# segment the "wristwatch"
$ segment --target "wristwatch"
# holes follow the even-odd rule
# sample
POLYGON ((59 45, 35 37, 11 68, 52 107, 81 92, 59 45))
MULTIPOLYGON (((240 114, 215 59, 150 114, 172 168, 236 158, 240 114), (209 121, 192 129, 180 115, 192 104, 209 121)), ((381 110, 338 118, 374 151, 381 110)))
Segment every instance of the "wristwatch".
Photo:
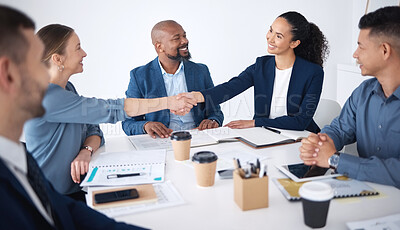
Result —
POLYGON ((335 152, 328 160, 329 166, 330 168, 336 170, 338 166, 340 157, 340 152, 335 152))
POLYGON ((85 149, 89 151, 90 151, 91 155, 93 154, 93 148, 91 146, 85 145, 87 146, 84 146, 80 149, 83 150, 81 149, 85 149))

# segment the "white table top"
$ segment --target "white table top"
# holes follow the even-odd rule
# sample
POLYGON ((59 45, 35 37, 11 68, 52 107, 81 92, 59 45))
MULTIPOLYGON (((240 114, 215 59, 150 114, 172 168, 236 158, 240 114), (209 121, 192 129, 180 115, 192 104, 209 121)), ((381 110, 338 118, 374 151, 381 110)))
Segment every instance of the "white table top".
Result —
MULTIPOLYGON (((172 151, 167 151, 166 168, 166 180, 170 180, 174 185, 185 201, 183 205, 124 216, 117 217, 116 220, 153 229, 274 229, 309 229, 304 223, 301 202, 289 202, 270 179, 274 177, 286 177, 272 165, 278 164, 300 162, 298 150, 300 143, 286 145, 256 150, 241 143, 235 143, 225 143, 191 149, 191 155, 202 150, 213 150, 216 154, 229 148, 235 147, 268 157, 269 193, 269 207, 255 210, 243 211, 237 206, 233 199, 233 180, 220 180, 217 176, 214 186, 209 188, 200 188, 196 184, 194 169, 184 164, 174 160, 172 151)), ((379 196, 336 199, 332 200, 328 215, 327 224, 324 229, 346 229, 346 222, 362 220, 400 213, 400 190, 394 187, 381 185, 373 183, 367 183, 380 192, 379 196)), ((107 139, 106 146, 99 149, 95 154, 102 152, 128 151, 134 149, 126 137, 115 137, 107 139)))

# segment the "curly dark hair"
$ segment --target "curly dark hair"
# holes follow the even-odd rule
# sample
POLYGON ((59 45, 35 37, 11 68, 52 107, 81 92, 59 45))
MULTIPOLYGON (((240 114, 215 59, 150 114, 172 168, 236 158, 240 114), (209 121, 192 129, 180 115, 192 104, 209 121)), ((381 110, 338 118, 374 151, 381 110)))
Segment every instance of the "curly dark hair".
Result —
POLYGON ((289 11, 280 15, 279 17, 284 18, 292 27, 291 32, 293 36, 292 41, 300 40, 300 44, 294 49, 295 55, 303 58, 309 61, 317 64, 322 67, 324 62, 327 58, 329 54, 329 49, 328 42, 323 34, 318 27, 313 23, 308 22, 306 18, 302 14, 293 11, 289 11))

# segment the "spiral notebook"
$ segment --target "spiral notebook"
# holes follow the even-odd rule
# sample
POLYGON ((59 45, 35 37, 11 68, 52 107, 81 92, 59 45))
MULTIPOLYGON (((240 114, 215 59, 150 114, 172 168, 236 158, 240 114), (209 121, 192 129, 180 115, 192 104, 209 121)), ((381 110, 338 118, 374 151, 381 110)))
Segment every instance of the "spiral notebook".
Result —
MULTIPOLYGON (((379 192, 374 189, 368 185, 364 182, 353 179, 343 176, 338 176, 340 177, 317 180, 323 182, 330 184, 334 191, 334 198, 358 197, 362 196, 379 195, 379 192)), ((300 187, 306 182, 296 182, 288 178, 273 178, 274 182, 285 197, 287 199, 290 201, 295 201, 300 200, 300 196, 298 192, 300 187)))
POLYGON ((116 152, 105 152, 94 156, 89 165, 89 170, 84 180, 81 184, 81 186, 115 186, 130 185, 156 183, 164 181, 166 150, 150 150, 148 151, 138 151, 116 152))

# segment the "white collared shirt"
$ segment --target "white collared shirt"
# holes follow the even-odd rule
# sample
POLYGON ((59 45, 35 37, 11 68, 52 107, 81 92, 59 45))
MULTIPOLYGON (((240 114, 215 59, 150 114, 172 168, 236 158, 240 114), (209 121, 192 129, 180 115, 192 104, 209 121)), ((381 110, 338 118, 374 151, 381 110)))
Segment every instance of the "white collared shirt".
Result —
POLYGON ((285 116, 287 115, 287 95, 293 67, 290 68, 282 70, 277 69, 276 67, 275 73, 275 77, 272 97, 269 117, 270 119, 274 119, 278 117, 285 116))
MULTIPOLYGON (((165 85, 167 96, 173 96, 184 92, 188 92, 187 87, 184 70, 183 62, 181 62, 177 70, 174 74, 170 74, 165 71, 159 61, 159 66, 160 66, 165 85)), ((175 131, 178 130, 189 130, 195 128, 195 123, 193 117, 192 112, 191 112, 183 116, 176 115, 170 112, 170 121, 169 128, 175 131)))
POLYGON ((4 137, 0 136, 0 157, 8 168, 14 175, 20 183, 27 193, 36 207, 42 215, 50 224, 54 226, 54 223, 52 218, 46 211, 39 198, 34 191, 29 182, 27 176, 27 162, 25 150, 22 144, 18 144, 4 137))

